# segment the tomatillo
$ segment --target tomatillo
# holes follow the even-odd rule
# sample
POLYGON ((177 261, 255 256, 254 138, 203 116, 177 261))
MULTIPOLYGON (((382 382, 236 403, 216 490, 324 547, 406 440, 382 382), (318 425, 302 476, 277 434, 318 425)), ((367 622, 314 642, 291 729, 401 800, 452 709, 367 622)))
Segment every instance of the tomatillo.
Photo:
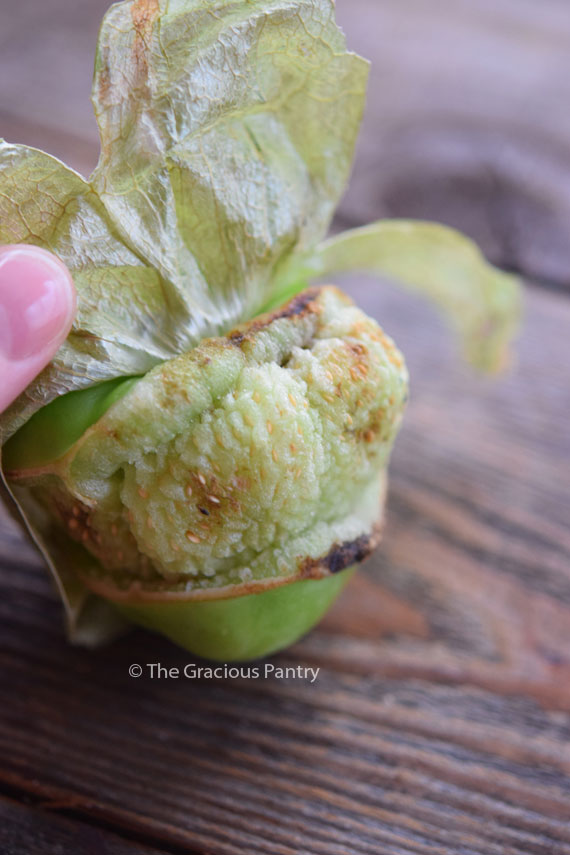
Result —
POLYGON ((90 557, 73 570, 88 589, 114 604, 123 617, 161 632, 201 656, 230 660, 259 656, 290 644, 319 620, 350 574, 342 572, 364 558, 378 541, 385 486, 384 473, 407 395, 407 373, 401 354, 379 327, 335 287, 312 287, 273 313, 262 315, 221 337, 209 339, 138 378, 110 382, 61 397, 38 412, 5 446, 4 468, 22 506, 35 505, 90 557))

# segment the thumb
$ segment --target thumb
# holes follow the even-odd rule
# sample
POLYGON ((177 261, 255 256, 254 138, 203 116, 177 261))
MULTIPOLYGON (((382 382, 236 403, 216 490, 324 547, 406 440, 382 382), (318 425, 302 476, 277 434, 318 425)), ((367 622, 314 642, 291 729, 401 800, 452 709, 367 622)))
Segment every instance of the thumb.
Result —
POLYGON ((66 337, 71 327, 76 307, 76 295, 71 276, 66 266, 53 254, 36 246, 26 245, 0 246, 0 412, 6 408, 50 361, 66 337))

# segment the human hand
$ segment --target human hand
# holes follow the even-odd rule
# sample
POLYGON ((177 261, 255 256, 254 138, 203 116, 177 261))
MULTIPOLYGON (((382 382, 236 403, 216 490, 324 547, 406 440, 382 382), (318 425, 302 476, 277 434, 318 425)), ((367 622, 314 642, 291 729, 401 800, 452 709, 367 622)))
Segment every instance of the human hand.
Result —
POLYGON ((4 410, 26 387, 37 374, 47 365, 69 333, 76 310, 76 294, 71 275, 65 265, 53 254, 36 246, 22 245, 0 246, 0 412, 4 410))

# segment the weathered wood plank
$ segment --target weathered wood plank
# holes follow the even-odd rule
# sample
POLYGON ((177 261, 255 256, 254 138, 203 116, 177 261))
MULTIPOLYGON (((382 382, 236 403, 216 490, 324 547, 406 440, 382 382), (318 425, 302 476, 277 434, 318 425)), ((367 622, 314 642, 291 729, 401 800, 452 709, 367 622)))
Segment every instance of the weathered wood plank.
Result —
POLYGON ((78 3, 67 0, 23 0, 11 6, 10 14, 4 14, 0 36, 0 135, 11 141, 44 148, 87 174, 96 163, 98 151, 97 131, 90 100, 90 92, 96 40, 99 23, 110 3, 105 0, 92 0, 88 3, 78 3), (80 151, 75 155, 68 145, 69 134, 74 139, 80 138, 80 151))
POLYGON ((437 0, 433 2, 379 3, 375 0, 339 0, 338 14, 354 49, 372 60, 368 104, 349 190, 340 209, 345 221, 361 224, 378 217, 393 216, 440 220, 473 235, 493 260, 524 272, 570 285, 570 111, 565 107, 570 101, 570 22, 566 0, 548 0, 539 4, 529 0, 437 0))
POLYGON ((118 836, 108 831, 55 815, 43 809, 20 804, 10 799, 0 797, 0 843, 3 855, 93 855, 159 855, 159 850, 121 840, 118 836))
MULTIPOLYGON (((372 60, 369 99, 350 187, 338 213, 344 222, 358 224, 389 215, 440 220, 460 228, 477 239, 491 259, 529 274, 568 285, 570 264, 570 110, 570 21, 566 0, 501 0, 445 0, 380 3, 376 0, 338 0, 338 15, 352 48, 372 60)), ((98 143, 89 97, 95 42, 100 20, 109 0, 80 3, 70 0, 20 0, 4 19, 0 40, 0 135, 12 140, 46 148, 86 174, 97 163, 98 143)))
MULTIPOLYGON (((561 294, 527 290, 527 319, 514 372, 491 383, 456 362, 450 340, 431 312, 389 288, 351 279, 350 289, 402 346, 412 372, 412 397, 392 466, 385 542, 319 629, 274 662, 322 668, 315 683, 270 680, 208 681, 129 679, 127 669, 132 661, 182 667, 192 657, 140 631, 95 654, 70 648, 63 642, 59 607, 35 555, 0 513, 0 750, 4 759, 0 780, 59 809, 162 844, 171 851, 348 855, 357 853, 475 855, 570 855, 570 457, 568 380, 570 305, 561 294)), ((570 26, 565 0, 523 0, 382 4, 369 0, 339 0, 338 8, 352 47, 373 58, 370 99, 351 188, 340 209, 345 222, 357 223, 383 215, 420 216, 449 221, 476 236, 494 258, 563 283, 568 281, 570 140, 568 39, 570 26)), ((95 34, 108 0, 79 4, 64 0, 20 0, 4 23, 0 40, 0 134, 46 148, 86 173, 97 160, 96 134, 88 98, 95 34)), ((35 810, 18 825, 35 851, 69 843, 59 819, 43 814, 35 830, 35 810)))
MULTIPOLYGON (((412 379, 411 402, 393 460, 386 536, 382 548, 371 561, 366 582, 361 580, 347 595, 353 599, 354 620, 346 632, 341 612, 332 614, 325 625, 340 636, 309 638, 310 655, 318 658, 320 644, 327 659, 348 670, 404 673, 456 682, 471 681, 498 692, 524 692, 568 708, 570 700, 570 475, 567 421, 570 403, 567 375, 568 356, 565 330, 570 322, 570 308, 561 297, 527 291, 527 323, 517 349, 518 363, 510 374, 493 382, 475 377, 464 366, 454 363, 448 337, 440 336, 420 305, 393 294, 375 307, 409 359, 412 379), (387 629, 380 632, 374 618, 379 612, 387 621, 387 629)), ((355 289, 360 303, 371 305, 364 284, 355 289)))
POLYGON ((140 631, 94 654, 66 646, 60 630, 59 608, 30 551, 4 522, 0 630, 5 697, 0 703, 0 746, 6 759, 0 780, 50 801, 74 799, 75 813, 163 841, 163 845, 216 853, 343 853, 502 855, 570 855, 570 571, 568 437, 563 417, 568 411, 567 364, 570 306, 562 295, 528 289, 527 324, 520 341, 514 372, 496 381, 478 378, 453 358, 453 347, 433 314, 393 289, 352 280, 351 291, 376 315, 404 349, 412 371, 412 398, 393 464, 388 522, 383 546, 319 629, 274 662, 321 667, 317 682, 265 680, 189 681, 128 678, 128 664, 156 662, 182 668, 192 657, 140 631))
POLYGON ((326 667, 316 685, 255 681, 207 683, 128 679, 126 669, 132 659, 182 666, 186 657, 161 643, 151 647, 147 638, 133 637, 114 648, 113 656, 98 653, 89 657, 57 646, 41 632, 34 637, 45 645, 41 652, 18 647, 3 657, 13 696, 0 736, 10 753, 2 777, 56 803, 73 797, 74 811, 162 839, 166 844, 191 846, 205 852, 354 853, 462 852, 473 853, 570 853, 567 721, 524 698, 502 698, 479 690, 435 686, 423 681, 344 675, 326 667))

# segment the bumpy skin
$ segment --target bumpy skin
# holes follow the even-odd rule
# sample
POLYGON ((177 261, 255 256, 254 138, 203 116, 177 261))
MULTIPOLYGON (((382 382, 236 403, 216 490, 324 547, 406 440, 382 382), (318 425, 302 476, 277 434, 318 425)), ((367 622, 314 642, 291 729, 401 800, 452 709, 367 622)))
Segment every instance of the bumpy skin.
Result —
POLYGON ((401 356, 390 339, 338 289, 311 288, 274 313, 258 317, 224 337, 206 340, 194 349, 153 369, 116 403, 58 460, 35 470, 12 472, 13 483, 30 488, 36 500, 55 513, 71 538, 79 542, 97 559, 84 581, 97 592, 123 604, 235 597, 301 579, 326 577, 364 558, 376 542, 384 485, 383 473, 407 397, 407 373, 401 356))

